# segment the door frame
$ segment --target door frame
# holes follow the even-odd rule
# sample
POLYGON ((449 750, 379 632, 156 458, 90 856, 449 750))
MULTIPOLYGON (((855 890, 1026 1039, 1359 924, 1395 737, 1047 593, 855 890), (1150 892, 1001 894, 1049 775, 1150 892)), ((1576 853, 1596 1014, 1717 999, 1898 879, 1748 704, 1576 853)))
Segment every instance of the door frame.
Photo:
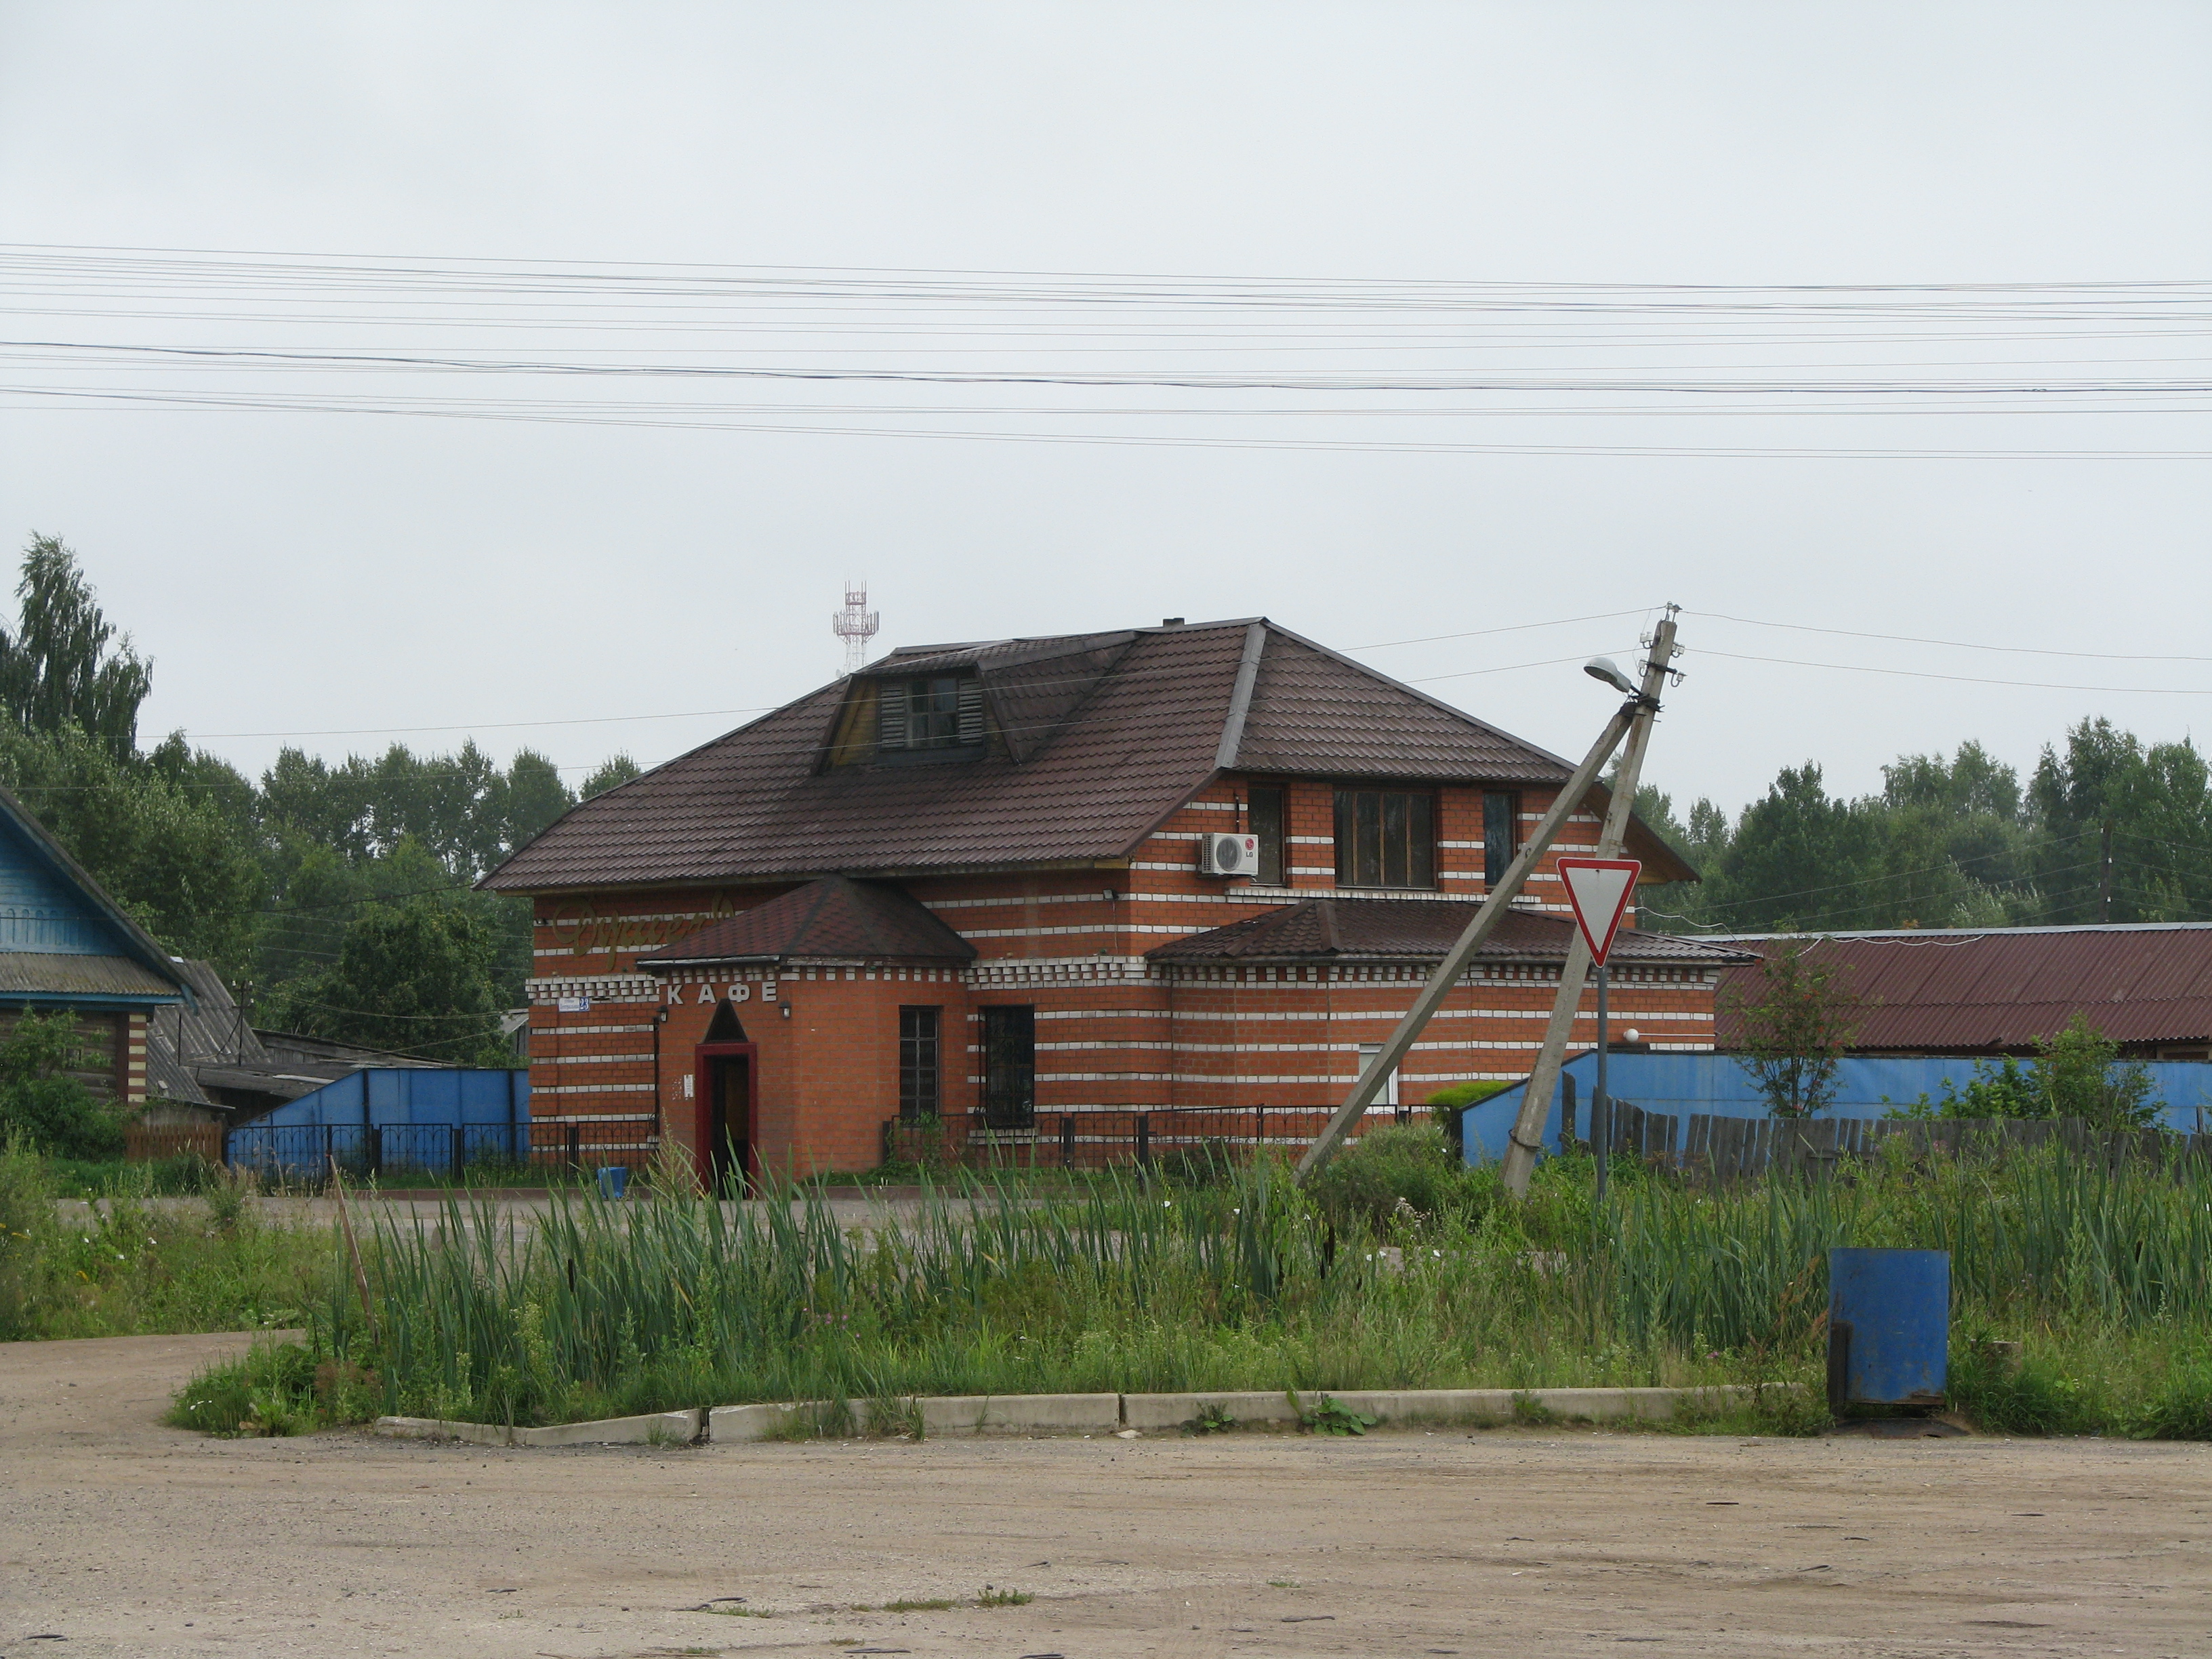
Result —
MULTIPOLYGON (((750 1042, 721 1042, 696 1045, 694 1061, 696 1112, 693 1153, 699 1178, 711 1189, 714 1183, 712 1123, 714 1063, 720 1060, 738 1059, 745 1060, 744 1105, 748 1131, 745 1145, 749 1163, 757 1165, 757 1045, 750 1042)), ((750 1168, 738 1172, 748 1185, 756 1178, 750 1168)))

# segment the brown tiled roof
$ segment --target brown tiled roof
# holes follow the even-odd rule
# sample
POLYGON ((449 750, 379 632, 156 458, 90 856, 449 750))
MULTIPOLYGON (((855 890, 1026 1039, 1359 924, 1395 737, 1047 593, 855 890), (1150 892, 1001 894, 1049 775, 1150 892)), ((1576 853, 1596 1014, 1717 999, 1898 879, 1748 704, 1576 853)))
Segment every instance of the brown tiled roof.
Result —
MULTIPOLYGON (((1838 967, 1845 987, 1860 999, 1853 1048, 1868 1052, 2023 1052, 2063 1029, 2078 1011, 2109 1038, 2124 1044, 2212 1041, 2212 924, 2096 926, 1966 931, 1923 930, 1815 936, 1752 936, 1729 942, 1762 955, 1802 945, 1810 963, 1838 967)), ((1723 975, 1716 1040, 1725 1049, 1741 1042, 1740 1003, 1757 994, 1759 970, 1753 961, 1723 975)))
POLYGON ((854 958, 966 962, 975 959, 976 950, 939 918, 896 886, 833 876, 817 879, 638 959, 647 969, 706 963, 793 959, 854 958))
MULTIPOLYGON (((1168 963, 1241 963, 1442 959, 1480 908, 1474 902, 1322 897, 1288 906, 1157 947, 1146 954, 1151 960, 1168 963)), ((1477 959, 1564 961, 1575 925, 1569 917, 1516 908, 1502 919, 1477 959)), ((1744 952, 1693 939, 1623 928, 1616 936, 1611 957, 1617 961, 1720 967, 1747 959, 1744 952)))
POLYGON ((1237 766, 1249 770, 1405 779, 1561 783, 1572 774, 1573 764, 1295 635, 1271 629, 1237 756, 1237 766))
MULTIPOLYGON (((908 648, 871 665, 862 679, 974 667, 983 684, 993 740, 984 758, 939 764, 824 766, 827 740, 852 682, 839 681, 580 805, 483 880, 487 889, 522 891, 843 873, 886 876, 1122 859, 1222 765, 1274 773, 1516 783, 1564 781, 1571 769, 1551 755, 1269 623, 1239 621, 1097 634, 908 648), (1257 625, 1263 642, 1248 708, 1237 696, 1249 630, 1257 625)), ((1638 825, 1631 845, 1662 879, 1693 875, 1638 825)))

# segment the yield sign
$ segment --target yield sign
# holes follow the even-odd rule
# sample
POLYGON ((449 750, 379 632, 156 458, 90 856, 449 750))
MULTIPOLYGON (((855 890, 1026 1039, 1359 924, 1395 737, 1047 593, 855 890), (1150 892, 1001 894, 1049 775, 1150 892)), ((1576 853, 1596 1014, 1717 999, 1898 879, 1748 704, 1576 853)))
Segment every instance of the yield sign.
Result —
POLYGON ((1576 918, 1597 966, 1604 965, 1640 872, 1640 861, 1633 860, 1561 857, 1556 866, 1566 886, 1576 918))

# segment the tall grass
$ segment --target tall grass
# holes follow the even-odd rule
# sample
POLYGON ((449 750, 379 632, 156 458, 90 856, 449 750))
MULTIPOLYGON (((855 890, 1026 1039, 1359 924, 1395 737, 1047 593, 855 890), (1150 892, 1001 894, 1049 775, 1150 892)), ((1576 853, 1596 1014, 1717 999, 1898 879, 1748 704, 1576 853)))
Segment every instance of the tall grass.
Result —
POLYGON ((265 1221, 237 1183, 216 1180, 206 1185, 203 1201, 167 1200, 147 1168, 82 1207, 57 1205, 57 1173, 50 1161, 17 1144, 0 1148, 0 1340, 294 1328, 306 1322, 310 1306, 328 1303, 325 1285, 336 1261, 326 1230, 265 1221))
POLYGON ((2031 1369, 2014 1379, 1962 1362, 1959 1392, 2002 1425, 2212 1434, 2211 1182, 2203 1172, 2103 1166, 2049 1146, 2001 1164, 1907 1160, 1893 1155, 1830 1180, 1712 1193, 1624 1166, 1607 1208, 1593 1207, 1586 1160, 1547 1164, 1527 1206, 1504 1202, 1492 1174, 1473 1171, 1424 1189, 1431 1207, 1363 1206, 1334 1216, 1266 1161, 1198 1185, 1158 1185, 1133 1173, 1044 1199, 1015 1176, 975 1178, 927 1196, 913 1218, 864 1233, 842 1228, 817 1190, 739 1207, 678 1198, 611 1206, 589 1193, 532 1219, 455 1199, 437 1224, 382 1224, 368 1253, 374 1334, 346 1283, 329 1280, 316 1338, 326 1357, 374 1376, 386 1411, 521 1423, 757 1400, 985 1393, 1632 1384, 1792 1380, 1818 1385, 1829 1248, 1850 1243, 1949 1249, 1960 1343, 1998 1334, 2027 1340, 2031 1369))

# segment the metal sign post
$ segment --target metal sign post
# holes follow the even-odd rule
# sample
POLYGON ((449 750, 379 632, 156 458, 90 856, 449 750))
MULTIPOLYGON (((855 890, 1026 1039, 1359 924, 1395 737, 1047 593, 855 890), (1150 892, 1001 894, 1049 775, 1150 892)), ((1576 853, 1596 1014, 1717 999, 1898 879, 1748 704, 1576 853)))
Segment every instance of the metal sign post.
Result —
POLYGON ((1591 1140, 1596 1160, 1596 1195, 1601 1202, 1607 1193, 1612 1142, 1612 1103, 1607 1085, 1609 952, 1634 891, 1642 865, 1637 860, 1565 857, 1556 862, 1582 936, 1596 966, 1596 1073, 1591 1107, 1591 1140))

